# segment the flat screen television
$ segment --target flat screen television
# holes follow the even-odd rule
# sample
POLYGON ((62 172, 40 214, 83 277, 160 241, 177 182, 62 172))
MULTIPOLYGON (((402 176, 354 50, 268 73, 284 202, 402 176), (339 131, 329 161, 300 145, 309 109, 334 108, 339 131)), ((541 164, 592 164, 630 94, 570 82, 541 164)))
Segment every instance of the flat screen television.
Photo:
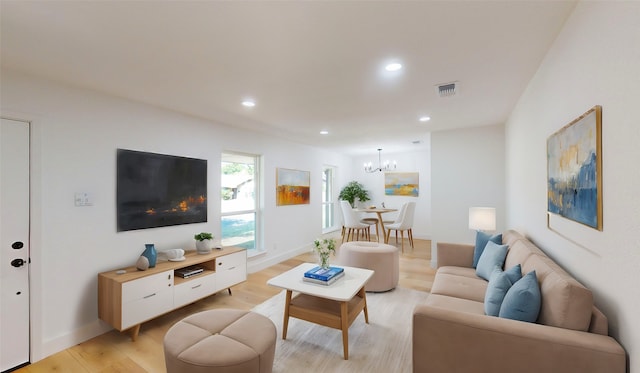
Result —
POLYGON ((207 222, 207 160, 121 149, 117 149, 117 232, 185 224, 207 222))

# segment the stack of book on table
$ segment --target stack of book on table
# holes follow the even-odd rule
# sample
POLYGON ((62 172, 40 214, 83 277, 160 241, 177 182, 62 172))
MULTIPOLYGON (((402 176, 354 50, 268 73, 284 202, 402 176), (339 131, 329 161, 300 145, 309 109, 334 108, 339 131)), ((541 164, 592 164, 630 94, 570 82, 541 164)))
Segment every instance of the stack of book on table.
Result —
POLYGON ((317 284, 326 285, 330 285, 340 278, 344 276, 344 269, 339 267, 331 267, 324 269, 318 266, 304 273, 303 281, 317 284))

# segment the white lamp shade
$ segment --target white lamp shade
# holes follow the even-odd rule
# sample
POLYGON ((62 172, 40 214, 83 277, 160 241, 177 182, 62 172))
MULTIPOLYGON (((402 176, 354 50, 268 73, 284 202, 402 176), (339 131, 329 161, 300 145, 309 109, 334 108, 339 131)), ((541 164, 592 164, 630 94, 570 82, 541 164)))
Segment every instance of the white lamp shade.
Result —
POLYGON ((469 229, 485 231, 494 231, 496 228, 496 213, 495 208, 485 207, 470 207, 469 210, 469 229))

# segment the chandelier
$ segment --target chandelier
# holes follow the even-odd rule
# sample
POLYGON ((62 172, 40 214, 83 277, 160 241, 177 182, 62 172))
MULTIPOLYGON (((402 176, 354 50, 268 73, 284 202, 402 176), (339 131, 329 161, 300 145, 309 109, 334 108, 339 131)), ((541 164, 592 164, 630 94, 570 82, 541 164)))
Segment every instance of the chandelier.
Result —
POLYGON ((380 148, 376 150, 378 150, 378 155, 379 161, 378 166, 377 168, 373 168, 373 166, 371 162, 365 163, 364 166, 364 170, 369 173, 387 171, 394 169, 396 169, 397 164, 395 160, 394 160, 392 165, 387 159, 384 163, 382 163, 381 158, 381 153, 382 149, 380 148))

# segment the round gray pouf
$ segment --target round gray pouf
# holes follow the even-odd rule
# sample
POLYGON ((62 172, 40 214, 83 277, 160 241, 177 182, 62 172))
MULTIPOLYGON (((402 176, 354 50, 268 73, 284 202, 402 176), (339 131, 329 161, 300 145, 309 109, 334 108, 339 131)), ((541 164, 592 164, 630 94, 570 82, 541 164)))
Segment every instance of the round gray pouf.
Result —
POLYGON ((198 373, 205 372, 228 373, 272 373, 277 335, 276 327, 270 319, 255 312, 232 309, 214 309, 190 315, 175 324, 169 329, 164 338, 164 350, 167 373, 198 373))

